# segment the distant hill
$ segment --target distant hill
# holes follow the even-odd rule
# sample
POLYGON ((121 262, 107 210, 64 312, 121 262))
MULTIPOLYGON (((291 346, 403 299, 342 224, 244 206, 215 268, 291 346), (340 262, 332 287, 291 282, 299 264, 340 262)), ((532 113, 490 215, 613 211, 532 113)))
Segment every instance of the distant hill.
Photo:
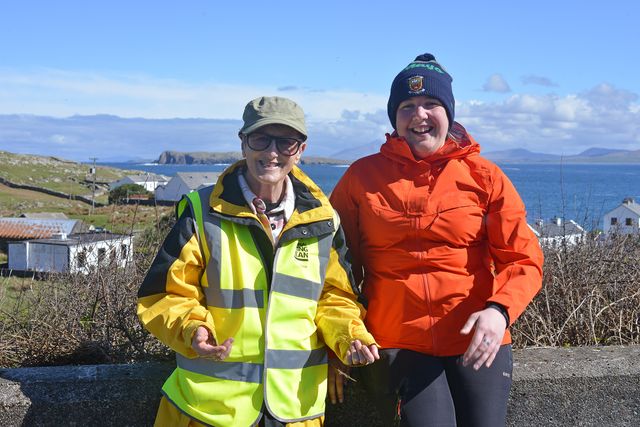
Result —
POLYGON ((586 150, 576 155, 556 155, 534 152, 524 149, 503 150, 499 151, 483 152, 483 156, 495 162, 532 163, 636 163, 640 163, 640 150, 625 150, 601 148, 594 147, 586 150))
MULTIPOLYGON (((164 151, 155 162, 159 164, 226 164, 233 163, 242 158, 242 152, 190 152, 164 151)), ((349 163, 343 160, 332 158, 308 156, 302 155, 301 164, 336 164, 340 165, 349 163)))
POLYGON ((601 155, 585 155, 584 152, 577 155, 568 157, 568 162, 585 163, 640 163, 640 150, 609 150, 609 152, 601 155))
POLYGON ((159 164, 211 164, 232 163, 242 158, 241 152, 190 152, 168 151, 164 151, 155 162, 159 164))
POLYGON ((623 153, 627 150, 615 149, 601 148, 597 147, 593 147, 586 150, 578 154, 577 156, 582 157, 594 157, 607 155, 615 153, 623 153))

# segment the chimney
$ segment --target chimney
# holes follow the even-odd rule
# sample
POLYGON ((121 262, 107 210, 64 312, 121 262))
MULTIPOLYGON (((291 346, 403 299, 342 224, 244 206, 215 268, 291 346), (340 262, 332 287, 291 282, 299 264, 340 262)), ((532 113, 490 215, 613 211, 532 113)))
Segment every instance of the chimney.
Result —
POLYGON ((554 220, 555 225, 560 226, 562 225, 562 219, 558 217, 554 217, 553 222, 554 220))
POLYGON ((635 202, 635 201, 632 197, 628 197, 623 199, 623 204, 627 205, 634 204, 635 202))

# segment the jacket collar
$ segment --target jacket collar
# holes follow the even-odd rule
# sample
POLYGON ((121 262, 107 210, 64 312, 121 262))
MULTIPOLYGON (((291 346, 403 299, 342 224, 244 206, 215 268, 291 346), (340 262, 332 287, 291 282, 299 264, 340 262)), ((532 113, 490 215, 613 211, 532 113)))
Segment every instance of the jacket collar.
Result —
MULTIPOLYGON (((323 220, 333 219, 333 210, 327 198, 319 187, 298 167, 294 166, 289 175, 295 196, 295 209, 284 229, 290 228, 302 223, 308 223, 323 220)), ((244 197, 236 175, 246 168, 246 160, 240 160, 227 168, 220 176, 214 188, 209 201, 210 207, 213 211, 226 216, 234 216, 244 218, 258 218, 248 205, 244 197)))

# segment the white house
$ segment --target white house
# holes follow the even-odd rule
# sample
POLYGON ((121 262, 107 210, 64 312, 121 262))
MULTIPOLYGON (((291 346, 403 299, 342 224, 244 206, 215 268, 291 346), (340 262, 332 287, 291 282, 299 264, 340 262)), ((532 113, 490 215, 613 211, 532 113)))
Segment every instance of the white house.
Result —
POLYGON ((636 203, 633 198, 625 198, 622 203, 622 204, 605 214, 603 228, 604 234, 607 235, 614 233, 621 234, 630 234, 640 232, 640 204, 636 203))
POLYGON ((62 234, 46 239, 39 239, 8 243, 8 269, 22 271, 88 273, 100 266, 109 266, 124 267, 132 261, 132 236, 104 233, 83 233, 67 235, 62 234))
POLYGON ((538 238, 541 245, 548 246, 558 245, 564 242, 564 243, 572 245, 581 241, 586 235, 584 228, 572 220, 566 221, 563 222, 561 218, 555 217, 549 221, 545 221, 541 219, 536 220, 534 224, 529 226, 538 238))
POLYGON ((156 200, 163 201, 172 201, 176 202, 180 200, 183 195, 195 190, 198 190, 204 187, 215 184, 220 173, 218 172, 178 172, 166 185, 156 188, 155 193, 156 200))
POLYGON ((169 180, 168 178, 162 175, 158 175, 150 173, 135 175, 129 175, 117 181, 110 183, 110 190, 112 190, 126 184, 135 184, 139 185, 143 187, 148 191, 153 192, 158 186, 162 185, 166 185, 169 180))

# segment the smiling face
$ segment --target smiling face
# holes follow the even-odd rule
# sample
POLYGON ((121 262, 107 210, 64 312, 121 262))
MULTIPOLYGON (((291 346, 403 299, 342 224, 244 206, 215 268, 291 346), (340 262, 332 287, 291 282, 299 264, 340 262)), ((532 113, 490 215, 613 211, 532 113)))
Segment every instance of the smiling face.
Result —
POLYGON ((396 113, 396 129, 399 136, 404 137, 416 159, 424 158, 435 152, 444 145, 447 135, 449 123, 446 111, 439 100, 425 96, 415 96, 404 101, 400 104, 396 113))
MULTIPOLYGON (((306 147, 306 143, 302 142, 297 153, 291 156, 281 154, 276 147, 276 143, 272 141, 268 147, 262 151, 252 150, 248 144, 246 135, 241 135, 242 145, 242 151, 247 163, 247 173, 245 177, 250 188, 258 197, 268 202, 273 203, 279 202, 283 194, 285 177, 299 161, 306 147)), ((253 132, 272 137, 293 138, 303 141, 304 137, 297 131, 285 125, 267 125, 259 128, 253 132)))

